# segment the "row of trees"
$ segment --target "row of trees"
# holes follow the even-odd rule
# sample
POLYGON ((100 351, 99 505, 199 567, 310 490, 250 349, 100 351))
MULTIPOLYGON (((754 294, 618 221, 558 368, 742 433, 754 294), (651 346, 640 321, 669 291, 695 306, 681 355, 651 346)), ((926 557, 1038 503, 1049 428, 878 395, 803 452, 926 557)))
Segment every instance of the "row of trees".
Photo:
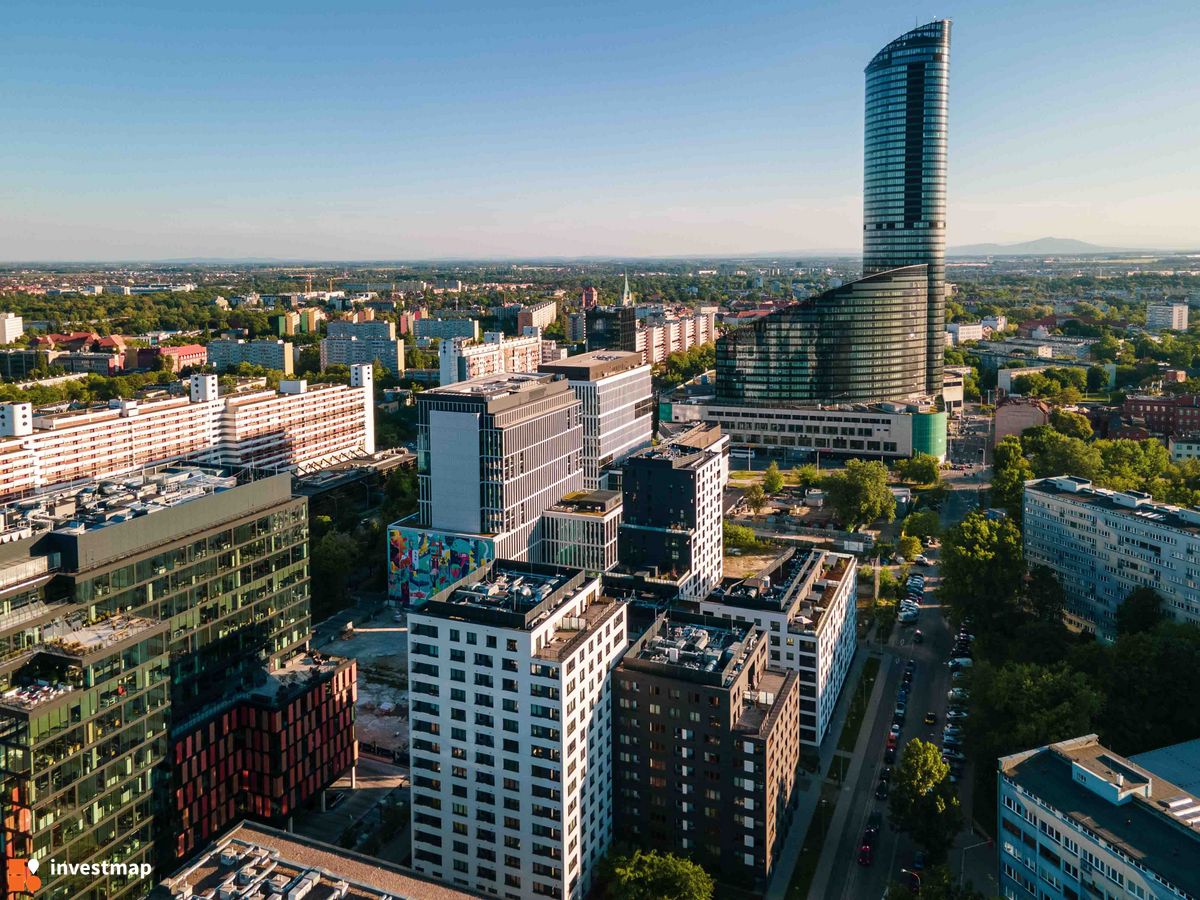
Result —
POLYGON ((694 346, 684 351, 669 354, 665 361, 654 366, 654 376, 658 387, 665 389, 673 388, 715 367, 715 343, 710 342, 694 346))

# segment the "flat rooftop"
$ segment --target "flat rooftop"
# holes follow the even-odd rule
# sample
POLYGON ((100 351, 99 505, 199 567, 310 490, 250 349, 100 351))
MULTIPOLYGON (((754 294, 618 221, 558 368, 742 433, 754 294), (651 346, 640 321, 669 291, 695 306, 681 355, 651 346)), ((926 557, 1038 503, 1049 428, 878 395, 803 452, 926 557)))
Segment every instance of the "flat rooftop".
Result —
POLYGON ((636 352, 600 349, 568 357, 562 360, 541 364, 539 371, 563 375, 572 381, 593 381, 643 366, 641 354, 636 352))
POLYGON ((446 618, 458 618, 501 627, 527 630, 534 627, 565 602, 575 597, 589 580, 583 570, 546 564, 494 559, 437 594, 419 609, 421 613, 446 618))
POLYGON ((540 373, 499 373, 479 377, 429 389, 421 394, 419 398, 428 399, 444 395, 478 397, 490 399, 506 395, 528 391, 541 385, 552 383, 554 379, 551 375, 540 373))
POLYGON ((685 621, 673 623, 668 616, 657 633, 635 647, 631 653, 632 658, 656 662, 680 669, 704 671, 721 671, 736 658, 743 658, 749 653, 745 643, 754 627, 732 622, 726 627, 714 624, 699 624, 685 621))
POLYGON ((696 425, 685 432, 672 438, 664 443, 641 450, 629 458, 629 464, 641 460, 670 462, 675 468, 684 468, 698 464, 710 453, 716 452, 712 448, 722 437, 720 425, 696 425))
POLYGON ((603 516, 615 509, 622 501, 622 495, 619 491, 599 490, 581 490, 564 495, 560 501, 549 508, 554 511, 603 516))
POLYGON ((84 484, 55 490, 29 498, 11 502, 0 508, 0 515, 7 529, 28 528, 34 533, 50 530, 64 530, 74 533, 92 530, 165 510, 195 499, 228 490, 237 486, 236 478, 207 467, 178 465, 145 470, 127 475, 109 477, 84 484))
POLYGON ((1129 760, 1152 774, 1176 785, 1194 796, 1200 797, 1200 738, 1161 748, 1132 756, 1129 760))
POLYGON ((999 759, 1000 773, 1081 827, 1093 833, 1148 870, 1153 871, 1190 896, 1200 895, 1200 800, 1173 783, 1157 776, 1102 746, 1094 734, 999 759), (1076 766, 1093 775, 1111 789, 1112 797, 1106 797, 1076 780, 1076 766))
POLYGON ((1148 494, 1130 491, 1122 492, 1096 487, 1089 480, 1073 476, 1060 476, 1028 482, 1026 486, 1028 490, 1059 497, 1074 503, 1143 520, 1148 523, 1200 535, 1200 509, 1190 509, 1157 502, 1148 494))
POLYGON ((267 897, 304 897, 308 900, 386 900, 467 900, 478 896, 425 878, 408 869, 321 842, 244 821, 209 847, 197 860, 161 882, 152 896, 176 898, 225 897, 241 900, 260 900, 267 897))
POLYGON ((769 562, 759 574, 722 585, 709 594, 704 602, 743 608, 790 613, 792 629, 802 632, 814 631, 819 628, 825 611, 835 598, 847 578, 855 577, 852 555, 821 550, 803 550, 789 549, 769 562))

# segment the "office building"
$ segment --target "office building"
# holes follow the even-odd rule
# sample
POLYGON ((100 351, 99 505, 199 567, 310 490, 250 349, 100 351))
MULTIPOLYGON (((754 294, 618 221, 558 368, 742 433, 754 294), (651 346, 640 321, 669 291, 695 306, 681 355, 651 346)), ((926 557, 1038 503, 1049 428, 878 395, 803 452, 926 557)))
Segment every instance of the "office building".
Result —
POLYGON ((622 517, 621 493, 609 490, 585 490, 567 494, 557 503, 548 508, 542 515, 539 560, 545 563, 582 569, 591 573, 605 572, 617 565, 619 528, 622 517))
POLYGON ((440 593, 409 617, 408 673, 410 717, 412 865, 418 873, 477 892, 518 900, 534 897, 583 898, 612 839, 613 794, 611 671, 627 647, 625 606, 600 594, 600 578, 572 569, 496 559, 440 593))
POLYGON ((17 342, 24 335, 23 317, 10 312, 0 313, 0 346, 17 342))
POLYGON ((317 840, 244 820, 223 834, 196 859, 160 882, 160 895, 171 900, 216 897, 226 900, 261 900, 265 897, 294 898, 304 896, 318 900, 380 900, 385 897, 430 900, 470 900, 477 897, 422 877, 410 869, 317 840))
POLYGON ((672 580, 679 584, 680 597, 699 600, 720 584, 723 573, 723 491, 728 479, 728 439, 719 428, 700 425, 658 445, 640 451, 627 459, 622 472, 623 514, 619 542, 619 557, 622 568, 672 580))
POLYGON ((347 320, 329 322, 327 336, 320 342, 320 355, 322 372, 331 365, 373 364, 378 359, 392 374, 402 374, 404 370, 404 343, 396 338, 395 323, 384 321, 355 322, 347 320))
POLYGON ((984 337, 984 325, 980 323, 950 323, 945 326, 945 330, 948 337, 947 343, 957 346, 968 342, 981 341, 984 337))
MULTIPOLYGON (((246 814, 285 825, 293 811, 354 764, 354 663, 310 653, 307 502, 291 496, 291 476, 281 475, 243 484, 211 470, 176 466, 41 495, 38 500, 0 508, 0 602, 9 613, 0 631, 8 666, 0 677, 0 740, 10 764, 3 771, 4 845, 42 861, 149 862, 155 850, 182 857, 246 814)), ((50 878, 47 896, 64 898, 142 896, 149 885, 85 872, 50 878)))
POLYGON ((817 550, 789 549, 760 574, 716 589, 696 605, 701 613, 737 622, 750 623, 763 629, 770 639, 768 665, 798 674, 800 685, 799 738, 804 745, 817 749, 825 738, 856 649, 856 606, 857 576, 854 556, 817 550))
POLYGON ((650 445, 653 435, 654 398, 650 366, 642 363, 638 353, 615 351, 592 351, 541 365, 540 371, 564 376, 582 404, 584 485, 587 489, 600 488, 601 470, 619 465, 633 452, 650 445))
POLYGON ((924 313, 925 352, 918 369, 908 356, 892 364, 920 377, 923 392, 935 395, 940 391, 944 353, 946 194, 950 20, 941 20, 922 25, 891 42, 876 55, 866 68, 863 267, 866 276, 909 267, 924 266, 927 285, 924 313))
POLYGON ((416 318, 413 322, 414 333, 417 338, 445 340, 455 338, 464 338, 477 341, 481 335, 478 321, 468 318, 416 318))
POLYGON ((1188 305, 1184 303, 1159 303, 1148 305, 1146 326, 1148 331, 1154 332, 1173 331, 1188 331, 1188 305))
POLYGON ((485 377, 426 390, 417 396, 418 513, 389 527, 389 592, 403 604, 416 606, 489 559, 538 560, 541 514, 566 495, 583 489, 581 404, 565 379, 547 374, 525 373, 485 377))
POLYGON ((40 413, 28 403, 0 403, 0 501, 58 486, 133 471, 148 465, 184 460, 264 470, 307 472, 374 452, 374 415, 371 366, 354 366, 350 385, 319 385, 309 388, 304 381, 282 381, 279 391, 255 390, 220 396, 216 375, 192 375, 189 398, 154 393, 142 399, 122 399, 80 410, 40 413))
POLYGON ((771 406, 864 403, 915 398, 925 393, 924 359, 926 354, 925 314, 928 288, 925 266, 912 266, 871 275, 796 303, 726 333, 716 341, 717 402, 730 406, 771 406))
POLYGON ((550 300, 522 307, 517 314, 517 328, 523 331, 527 328, 547 329, 557 320, 557 305, 555 301, 550 300))
POLYGON ((1196 591, 1193 559, 1200 557, 1200 511, 1155 502, 1149 495, 1137 492, 1118 492, 1095 487, 1085 479, 1065 475, 1025 483, 1023 515, 1024 556, 1029 566, 1044 565, 1053 570, 1066 595, 1065 619, 1069 627, 1112 641, 1116 636, 1116 611, 1133 590, 1150 587, 1163 597, 1162 614, 1166 619, 1200 626, 1200 593, 1196 591))
POLYGON ((658 617, 624 655, 614 673, 615 833, 640 848, 674 853, 694 859, 725 882, 763 892, 774 868, 791 818, 800 748, 798 722, 800 686, 797 674, 769 666, 766 632, 754 625, 674 611, 658 617))
POLYGON ((23 381, 34 377, 35 373, 48 368, 49 364, 49 351, 38 349, 0 349, 0 378, 12 381, 23 381))
POLYGON ((500 332, 486 332, 481 343, 467 338, 443 339, 439 345, 440 383, 444 386, 486 376, 535 372, 541 363, 541 334, 535 330, 510 339, 500 332))
POLYGON ((207 362, 220 372, 245 364, 281 371, 285 375, 291 376, 294 371, 294 349, 292 344, 281 340, 243 340, 217 339, 209 342, 207 346, 207 362))
MULTIPOLYGON (((1127 759, 1101 745, 1097 735, 1091 734, 1000 758, 998 766, 997 842, 1000 893, 1008 899, 1074 900, 1078 898, 1123 897, 1162 900, 1200 896, 1200 802, 1195 785, 1183 788, 1154 769, 1169 762, 1154 753, 1127 759)), ((1200 762, 1194 751, 1190 756, 1192 767, 1200 762)), ((1196 768, 1180 773, 1195 778, 1196 768)))
POLYGON ((582 343, 586 341, 587 331, 587 315, 585 311, 569 313, 567 320, 567 337, 570 342, 575 343, 582 343))

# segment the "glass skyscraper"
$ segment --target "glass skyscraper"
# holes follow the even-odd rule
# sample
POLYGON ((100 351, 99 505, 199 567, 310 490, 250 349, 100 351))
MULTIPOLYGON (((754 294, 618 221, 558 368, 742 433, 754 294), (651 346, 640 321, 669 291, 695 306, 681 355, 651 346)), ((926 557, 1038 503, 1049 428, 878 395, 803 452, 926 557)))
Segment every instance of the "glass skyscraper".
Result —
POLYGON ((927 266, 928 289, 926 346, 921 375, 926 392, 936 393, 941 391, 944 348, 945 312, 944 269, 950 20, 940 20, 921 26, 892 41, 875 56, 866 68, 863 274, 868 275, 917 264, 927 266))
POLYGON ((720 403, 751 406, 783 406, 903 400, 925 392, 927 273, 926 266, 913 266, 867 276, 792 305, 724 334, 716 343, 717 398, 720 403))

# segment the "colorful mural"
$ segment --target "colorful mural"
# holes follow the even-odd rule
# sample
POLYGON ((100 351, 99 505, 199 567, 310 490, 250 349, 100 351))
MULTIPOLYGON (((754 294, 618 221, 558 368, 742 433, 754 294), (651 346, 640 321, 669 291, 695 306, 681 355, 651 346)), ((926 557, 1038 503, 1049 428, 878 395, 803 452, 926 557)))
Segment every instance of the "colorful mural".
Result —
POLYGON ((489 539, 450 533, 444 533, 413 527, 394 525, 389 528, 389 595, 406 607, 420 606, 437 593, 472 572, 483 563, 494 558, 494 545, 489 539))

